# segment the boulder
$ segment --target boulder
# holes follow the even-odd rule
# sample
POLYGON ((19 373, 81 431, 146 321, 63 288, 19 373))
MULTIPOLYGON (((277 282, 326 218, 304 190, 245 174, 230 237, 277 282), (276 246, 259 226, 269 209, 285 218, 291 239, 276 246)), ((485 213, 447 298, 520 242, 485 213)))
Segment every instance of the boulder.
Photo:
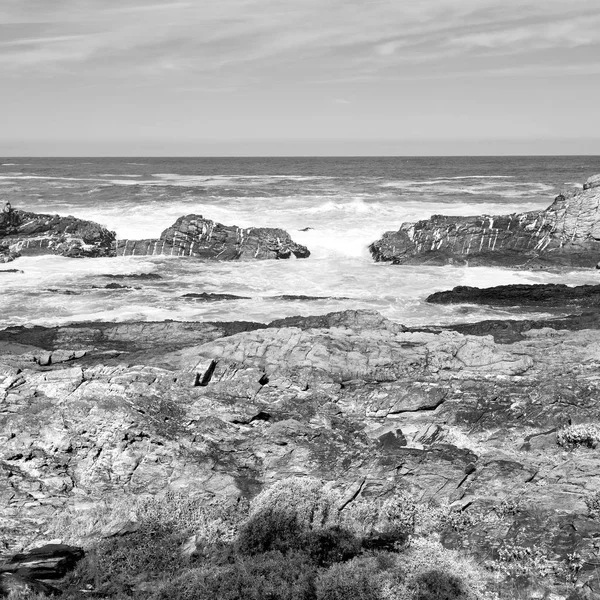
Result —
POLYGON ((590 177, 583 190, 577 192, 560 194, 547 209, 506 215, 462 217, 435 215, 427 220, 402 224, 398 231, 385 233, 382 238, 371 244, 370 251, 375 261, 388 261, 394 264, 415 264, 519 267, 529 269, 557 266, 595 268, 600 258, 600 190, 599 186, 600 176, 590 177))
POLYGON ((299 258, 306 258, 311 254, 306 247, 294 242, 285 230, 270 228, 242 228, 224 225, 205 218, 200 215, 191 214, 179 218, 172 226, 163 231, 158 239, 134 240, 119 240, 117 244, 117 256, 136 255, 165 255, 220 260, 283 259, 289 258, 293 255, 299 258))
POLYGON ((76 563, 83 558, 84 552, 82 548, 63 544, 47 544, 24 553, 16 554, 3 564, 0 564, 0 573, 13 573, 29 579, 59 579, 75 567, 76 563))

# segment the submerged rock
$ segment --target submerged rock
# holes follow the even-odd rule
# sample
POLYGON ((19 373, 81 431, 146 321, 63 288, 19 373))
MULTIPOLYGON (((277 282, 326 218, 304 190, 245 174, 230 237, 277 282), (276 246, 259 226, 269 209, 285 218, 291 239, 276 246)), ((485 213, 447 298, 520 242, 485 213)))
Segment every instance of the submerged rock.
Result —
POLYGON ((581 267, 594 268, 600 259, 600 176, 592 176, 586 183, 582 191, 560 194, 547 209, 508 215, 461 217, 435 215, 427 220, 402 224, 398 231, 385 233, 382 238, 371 244, 370 251, 375 261, 387 261, 397 264, 422 264, 441 265, 450 264, 476 266, 483 265, 512 267, 517 266, 530 269, 551 266, 581 267))
POLYGON ((204 292, 200 293, 188 293, 180 296, 185 299, 207 302, 212 302, 230 300, 239 300, 250 299, 249 297, 223 293, 211 293, 204 292))
POLYGON ((115 256, 115 234, 95 223, 70 216, 48 215, 15 210, 11 214, 10 222, 2 221, 0 225, 0 262, 11 260, 20 255, 27 256, 32 255, 53 254, 71 257, 92 257, 115 256))
POLYGON ((221 260, 282 259, 289 258, 293 255, 299 258, 306 258, 311 254, 306 247, 294 242, 288 233, 282 229, 264 228, 242 228, 220 224, 199 215, 192 214, 181 217, 170 227, 163 231, 159 239, 133 240, 118 240, 117 251, 118 256, 135 255, 163 255, 221 260))

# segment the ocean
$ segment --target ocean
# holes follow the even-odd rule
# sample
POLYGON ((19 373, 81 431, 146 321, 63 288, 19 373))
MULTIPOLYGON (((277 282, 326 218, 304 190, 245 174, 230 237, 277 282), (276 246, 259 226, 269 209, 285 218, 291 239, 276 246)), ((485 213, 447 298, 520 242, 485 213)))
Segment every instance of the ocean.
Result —
POLYGON ((600 172, 600 157, 538 157, 160 158, 0 158, 0 203, 9 200, 16 209, 91 219, 115 231, 120 239, 156 237, 182 215, 194 213, 228 225, 286 228, 294 240, 307 246, 312 254, 309 259, 245 262, 205 262, 194 259, 162 257, 123 257, 108 259, 73 259, 51 256, 22 258, 1 268, 16 268, 24 272, 0 274, 0 327, 32 324, 51 325, 82 321, 175 320, 248 320, 266 322, 286 316, 317 314, 346 309, 371 309, 408 326, 543 315, 490 307, 429 305, 423 301, 430 293, 460 285, 487 286, 514 283, 564 282, 569 284, 598 283, 599 271, 533 272, 494 268, 399 266, 374 263, 366 247, 386 231, 398 229, 402 222, 427 218, 434 214, 461 215, 500 214, 546 208, 560 191, 579 188, 588 176, 600 172), (183 298, 185 293, 233 293, 250 299, 209 302, 183 298), (114 279, 111 275, 157 273, 158 279, 114 279), (324 297, 318 300, 276 298, 281 295, 324 297), (113 281, 139 289, 105 289, 113 281))

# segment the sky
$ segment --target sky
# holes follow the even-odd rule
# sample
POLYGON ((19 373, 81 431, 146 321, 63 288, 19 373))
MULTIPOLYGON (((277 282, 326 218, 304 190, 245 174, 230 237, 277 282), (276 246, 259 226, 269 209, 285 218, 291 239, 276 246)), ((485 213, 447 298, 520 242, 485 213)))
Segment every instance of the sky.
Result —
POLYGON ((600 1, 594 0, 133 0, 0 0, 0 156, 52 155, 160 155, 347 155, 600 154, 600 1))

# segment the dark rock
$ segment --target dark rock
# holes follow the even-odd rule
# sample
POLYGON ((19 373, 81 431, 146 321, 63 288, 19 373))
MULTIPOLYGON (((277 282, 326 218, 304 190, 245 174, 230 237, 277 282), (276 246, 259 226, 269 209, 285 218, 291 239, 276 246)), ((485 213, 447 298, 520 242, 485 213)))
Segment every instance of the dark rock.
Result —
POLYGON ((218 293, 211 293, 204 292, 200 293, 193 293, 183 294, 182 298, 195 300, 207 302, 212 302, 228 300, 235 300, 250 299, 249 297, 230 294, 218 293))
POLYGON ((84 557, 83 548, 61 544, 48 544, 41 547, 35 548, 25 553, 16 554, 4 564, 0 565, 0 572, 15 573, 20 576, 35 579, 59 579, 75 567, 76 563, 84 557))
POLYGON ((555 318, 531 320, 488 320, 471 323, 465 323, 445 326, 445 329, 450 329, 468 335, 492 335, 497 343, 511 343, 525 339, 525 333, 534 330, 546 328, 558 330, 578 331, 588 329, 600 329, 600 312, 585 312, 581 314, 570 315, 562 318, 555 318))
POLYGON ((45 291, 57 294, 68 295, 81 295, 82 293, 81 291, 71 290, 67 289, 63 290, 55 288, 47 288, 45 291))
POLYGON ((138 290, 142 288, 124 285, 117 283, 113 282, 102 286, 96 286, 94 285, 90 287, 93 289, 97 289, 120 290, 131 290, 135 289, 138 290))
POLYGON ((9 249, 8 256, 54 254, 71 257, 92 257, 115 256, 115 234, 93 222, 79 219, 71 216, 64 217, 56 215, 37 214, 18 210, 13 210, 10 224, 3 222, 0 226, 0 243, 9 249))
POLYGON ((459 217, 436 215, 427 220, 402 224, 398 231, 385 233, 381 239, 371 244, 370 250, 375 261, 389 261, 395 264, 423 264, 440 265, 451 264, 475 266, 484 265, 519 267, 531 269, 558 266, 594 268, 600 259, 600 221, 598 217, 600 204, 600 191, 597 175, 588 180, 584 190, 574 193, 559 195, 548 209, 525 213, 496 216, 459 217))
POLYGON ((158 280, 162 279, 162 276, 156 273, 141 273, 137 274, 105 274, 101 276, 104 277, 118 279, 124 279, 126 278, 146 280, 158 280))
POLYGON ((280 300, 287 301, 308 301, 331 300, 347 300, 350 298, 344 297, 315 296, 305 295, 295 295, 286 294, 282 295, 274 296, 267 298, 270 299, 280 300))
POLYGON ((571 287, 563 284, 514 284, 483 288, 460 286, 456 287, 449 291, 436 292, 428 297, 425 301, 436 304, 448 304, 467 303, 497 306, 529 306, 549 308, 563 308, 576 306, 585 307, 600 307, 600 285, 584 285, 571 287))
POLYGON ((284 259, 294 255, 298 258, 307 258, 310 254, 307 248, 294 242, 286 231, 281 229, 263 228, 241 228, 234 226, 227 226, 204 218, 200 215, 191 214, 179 218, 174 225, 163 231, 159 239, 141 240, 118 240, 117 251, 118 256, 133 255, 168 255, 219 260, 284 259))
POLYGON ((17 269, 3 269, 5 270, 0 270, 0 273, 24 273, 24 271, 17 269))

